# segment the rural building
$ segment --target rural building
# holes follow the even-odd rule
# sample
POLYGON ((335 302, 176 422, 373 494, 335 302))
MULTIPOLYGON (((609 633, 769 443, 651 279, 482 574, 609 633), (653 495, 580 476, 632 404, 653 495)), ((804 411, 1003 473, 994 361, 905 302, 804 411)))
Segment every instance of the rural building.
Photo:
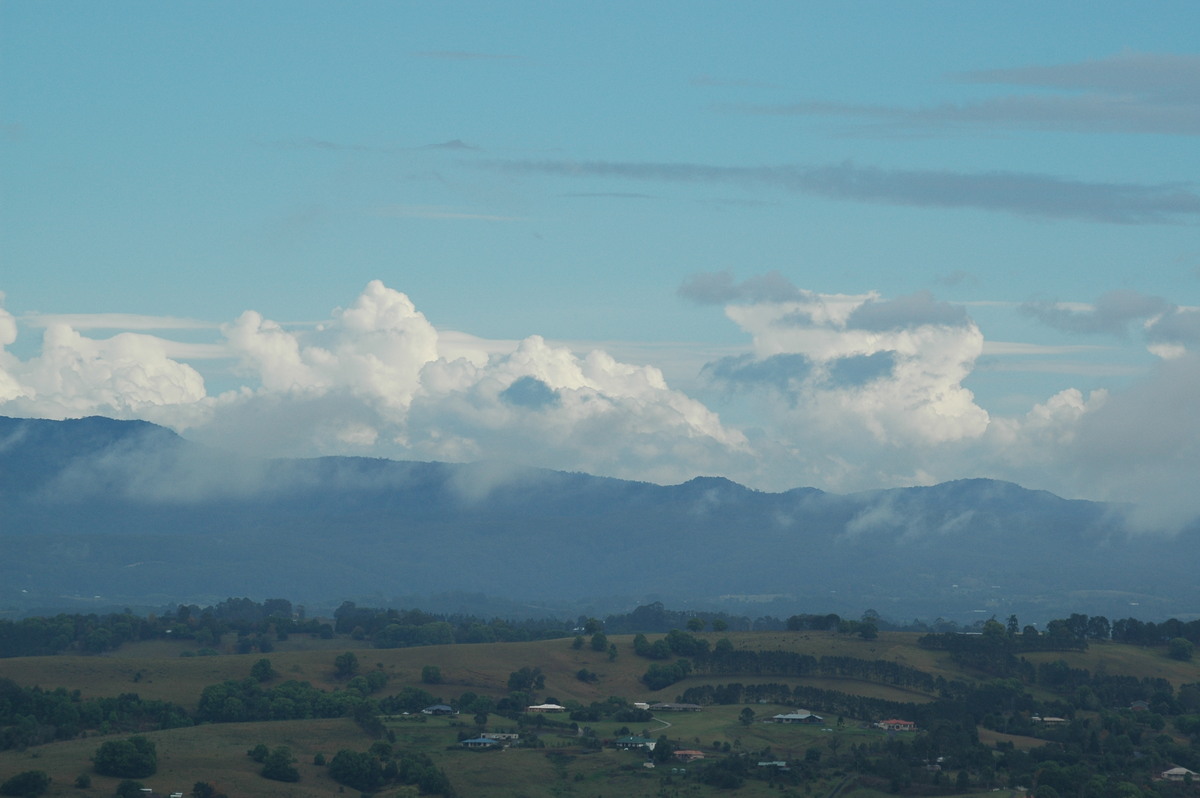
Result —
POLYGON ((565 707, 560 705, 547 703, 545 704, 527 706, 527 712, 544 713, 554 713, 567 711, 565 707))
POLYGON ((1068 723, 1067 719, 1059 717, 1049 716, 1043 717, 1033 716, 1030 721, 1039 722, 1045 725, 1064 725, 1068 723))
POLYGON ((795 712, 775 715, 771 720, 776 723, 793 724, 820 724, 824 722, 822 717, 814 714, 805 710, 800 710, 795 712))
POLYGON ((439 704, 437 705, 433 705, 422 710, 423 714, 436 716, 453 715, 459 714, 453 707, 443 704, 439 704))
POLYGON ((677 760, 685 762, 689 762, 705 759, 705 754, 699 750, 687 749, 682 749, 674 752, 673 756, 677 760))
POLYGON ((1149 711, 1149 703, 1144 700, 1135 700, 1130 704, 1129 709, 1136 712, 1142 712, 1149 711))
POLYGON ((696 704, 684 703, 657 703, 649 706, 649 711, 697 712, 701 711, 702 707, 696 704))
POLYGON ((1161 773, 1161 778, 1168 781, 1179 782, 1185 781, 1189 776, 1196 780, 1200 775, 1183 767, 1175 767, 1161 773))
POLYGON ((476 749, 481 749, 499 746, 499 741, 485 737, 479 737, 461 741, 461 745, 465 748, 476 749))
POLYGON ((482 733, 481 737, 498 741, 505 742, 515 741, 519 740, 520 735, 516 733, 482 733))
POLYGON ((899 719, 891 719, 881 721, 876 724, 877 727, 888 731, 916 731, 916 726, 915 722, 899 719))
POLYGON ((649 750, 653 750, 656 740, 638 736, 627 736, 616 739, 613 744, 616 748, 623 750, 630 750, 642 748, 649 750))

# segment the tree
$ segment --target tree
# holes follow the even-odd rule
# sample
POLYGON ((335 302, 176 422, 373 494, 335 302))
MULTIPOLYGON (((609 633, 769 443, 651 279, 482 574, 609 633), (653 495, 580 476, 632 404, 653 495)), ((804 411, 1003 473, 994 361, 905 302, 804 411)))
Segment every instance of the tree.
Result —
POLYGON ((702 632, 704 629, 706 624, 703 618, 693 617, 688 620, 686 626, 689 631, 694 632, 702 632))
POLYGON ((269 659, 261 658, 252 666, 250 676, 260 682, 266 682, 277 676, 277 672, 273 668, 269 659))
POLYGON ((265 760, 261 775, 266 778, 286 782, 297 782, 300 778, 299 771, 292 765, 296 760, 286 746, 280 746, 271 751, 265 760))
POLYGON ((18 796, 22 798, 36 798, 45 792, 51 783, 51 779, 46 772, 37 770, 23 772, 13 776, 0 784, 0 795, 9 796, 18 796))
POLYGON ((352 652, 345 652, 335 658, 335 673, 338 678, 348 679, 356 675, 359 669, 359 664, 357 656, 352 652))
POLYGON ((427 665, 422 668, 421 681, 428 684, 441 684, 443 679, 440 667, 431 665, 427 665))
POLYGON ((1171 658, 1182 661, 1190 661, 1194 653, 1194 645, 1186 639, 1181 637, 1177 637, 1170 640, 1168 644, 1168 654, 1171 658))
POLYGON ((725 632, 728 628, 728 623, 724 619, 718 618, 711 621, 711 627, 714 632, 725 632))
POLYGON ((144 785, 140 782, 135 780, 127 779, 120 782, 116 788, 114 795, 118 798, 142 798, 144 785))
POLYGON ((595 651, 602 652, 607 651, 609 644, 606 635, 602 632, 599 631, 592 635, 590 644, 592 649, 595 651))
POLYGON ((739 722, 745 726, 749 726, 753 724, 755 717, 755 712, 751 707, 747 706, 739 713, 739 722))
POLYGON ((108 741, 102 744, 97 750, 93 757, 94 770, 101 775, 132 779, 153 775, 157 770, 157 757, 155 744, 140 735, 123 740, 108 741))

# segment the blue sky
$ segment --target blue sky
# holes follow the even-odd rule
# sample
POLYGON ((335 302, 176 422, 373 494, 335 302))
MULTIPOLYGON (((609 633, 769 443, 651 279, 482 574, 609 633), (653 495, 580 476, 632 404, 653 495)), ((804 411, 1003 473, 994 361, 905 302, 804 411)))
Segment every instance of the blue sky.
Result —
POLYGON ((805 484, 840 492, 987 475, 1070 496, 1142 502, 1153 525, 1198 514, 1200 291, 1200 9, 1193 3, 349 3, 1 3, 0 14, 0 413, 18 416, 108 415, 162 422, 197 440, 274 455, 331 453, 523 463, 668 482, 714 473, 772 491, 805 484))

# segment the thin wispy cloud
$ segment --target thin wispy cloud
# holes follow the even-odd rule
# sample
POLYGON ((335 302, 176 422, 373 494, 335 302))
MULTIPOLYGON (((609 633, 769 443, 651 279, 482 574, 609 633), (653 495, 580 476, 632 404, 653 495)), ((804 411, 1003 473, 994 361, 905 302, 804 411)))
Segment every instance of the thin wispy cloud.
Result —
POLYGON ((299 138, 278 140, 267 142, 260 142, 260 146, 282 150, 313 150, 337 152, 383 153, 387 154, 428 150, 444 150, 464 152, 477 151, 481 148, 456 139, 416 146, 371 145, 352 142, 341 142, 311 137, 301 137, 299 138))
POLYGON ((1135 291, 1123 289, 1110 292, 1099 297, 1093 306, 1080 308, 1049 301, 1030 301, 1021 307, 1021 312, 1052 327, 1066 332, 1087 334, 1100 333, 1123 336, 1128 334, 1131 323, 1161 315, 1173 308, 1161 298, 1144 295, 1135 291))
POLYGON ((434 206, 419 206, 393 205, 383 207, 378 209, 378 215, 393 218, 409 218, 439 220, 472 220, 496 222, 522 221, 521 217, 515 217, 466 211, 453 208, 434 206))
POLYGON ((753 80, 721 78, 708 75, 700 75, 691 79, 690 85, 700 87, 725 88, 774 88, 773 84, 753 80))
POLYGON ((1072 90, 1091 90, 1170 98, 1185 102, 1200 102, 1200 54, 1146 53, 1127 51, 1108 57, 1080 62, 971 71, 958 74, 959 79, 967 82, 1048 87, 1072 90))
POLYGON ((29 327, 42 328, 54 325, 64 325, 79 330, 97 330, 110 329, 143 331, 160 330, 218 329, 219 325, 212 322, 168 316, 116 313, 67 313, 46 314, 30 313, 18 317, 21 324, 29 327))
POLYGON ((809 301, 814 297, 811 293, 798 288, 779 272, 775 271, 753 276, 740 282, 735 281, 732 272, 726 270, 718 272, 705 272, 694 274, 685 280, 678 289, 678 295, 700 304, 712 304, 809 301))
POLYGON ((493 161, 485 166, 510 173, 547 175, 568 178, 626 179, 668 183, 736 185, 749 189, 761 187, 840 200, 919 207, 970 208, 1051 219, 1069 219, 1118 224, 1179 224, 1200 221, 1200 196, 1187 184, 1148 184, 1087 182, 1041 174, 1006 172, 973 173, 927 170, 907 170, 855 165, 851 162, 820 166, 782 165, 751 167, 679 163, 542 160, 493 161))
POLYGON ((885 106, 836 101, 808 100, 777 104, 739 104, 719 106, 723 110, 750 114, 854 118, 864 125, 858 132, 889 134, 905 131, 946 132, 961 129, 1018 129, 1102 133, 1123 133, 1192 136, 1200 135, 1200 55, 1123 53, 1109 58, 1077 63, 974 71, 954 76, 956 80, 979 84, 1026 86, 1044 90, 1036 94, 1007 95, 974 102, 952 102, 926 107, 885 106))
POLYGON ((560 196, 572 198, 603 198, 626 199, 653 199, 654 195, 638 192, 568 192, 560 195, 560 196))
POLYGON ((475 151, 481 148, 468 144, 459 139, 454 139, 439 143, 426 145, 425 149, 441 150, 464 151, 475 151))
POLYGON ((412 53, 413 57, 441 60, 461 61, 500 60, 521 60, 521 56, 506 54, 486 53, 466 51, 444 50, 436 50, 434 51, 417 51, 412 53))
POLYGON ((340 151, 376 153, 390 153, 402 151, 407 148, 391 146, 367 145, 355 143, 338 142, 312 137, 299 137, 301 138, 277 140, 259 143, 263 147, 282 150, 320 150, 333 152, 340 151))

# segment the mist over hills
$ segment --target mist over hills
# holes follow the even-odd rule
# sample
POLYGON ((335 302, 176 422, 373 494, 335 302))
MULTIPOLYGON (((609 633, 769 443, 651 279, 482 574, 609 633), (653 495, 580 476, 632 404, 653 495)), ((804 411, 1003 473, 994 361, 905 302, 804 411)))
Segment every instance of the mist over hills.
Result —
MULTIPOLYGON (((300 460, 257 460, 209 450, 154 424, 98 418, 58 421, 0 418, 0 608, 212 602, 230 596, 283 597, 317 606, 448 594, 501 597, 543 607, 622 611, 646 601, 756 615, 830 611, 853 616, 870 607, 897 620, 1019 615, 1024 623, 1080 612, 1118 617, 1192 616, 1200 604, 1200 525, 1194 523, 1178 535, 1130 533, 1121 506, 1062 498, 1003 482, 971 478, 932 486, 836 495, 809 488, 764 494, 721 478, 700 478, 670 486, 489 463, 451 464, 334 457, 300 460)), ((488 613, 481 598, 461 610, 488 613)))

